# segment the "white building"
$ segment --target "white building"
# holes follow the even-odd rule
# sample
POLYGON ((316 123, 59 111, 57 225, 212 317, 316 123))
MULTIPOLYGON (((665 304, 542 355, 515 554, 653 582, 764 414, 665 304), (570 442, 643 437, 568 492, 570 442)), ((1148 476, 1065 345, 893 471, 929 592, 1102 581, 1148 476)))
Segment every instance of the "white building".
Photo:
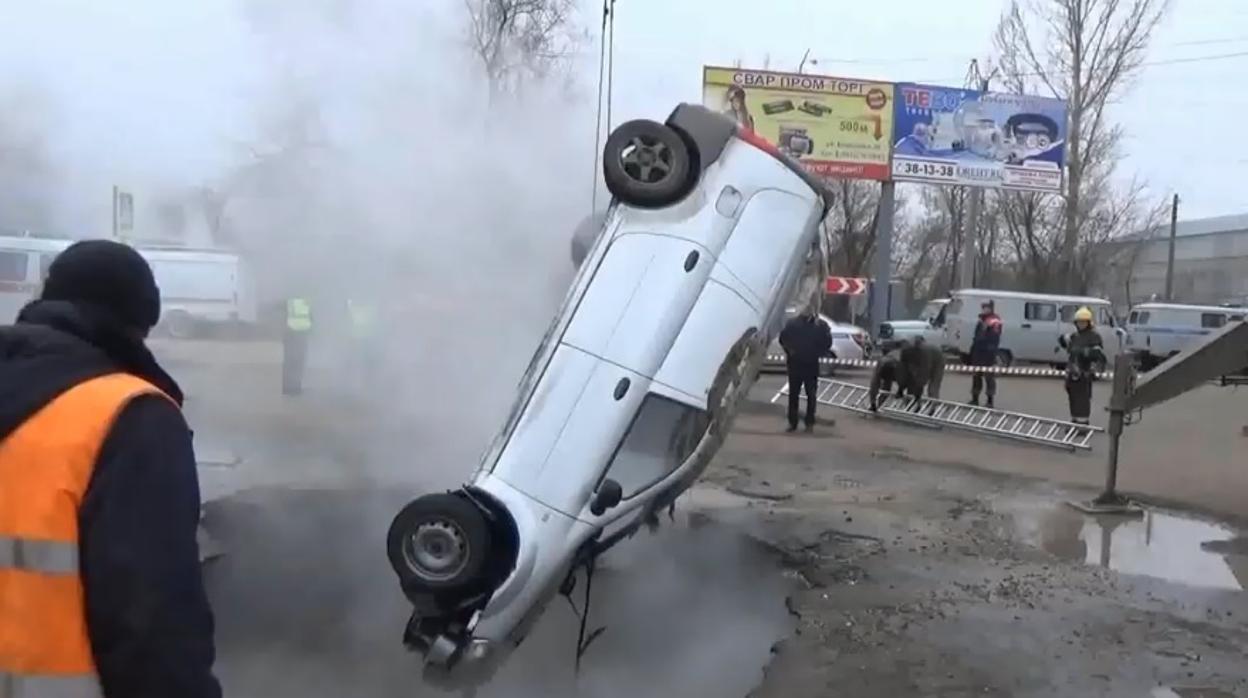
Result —
MULTIPOLYGON (((1248 213, 1177 222, 1173 284, 1173 301, 1181 303, 1204 304, 1240 303, 1248 305, 1248 213)), ((1169 225, 1164 225, 1135 237, 1107 246, 1106 262, 1096 280, 1096 290, 1122 307, 1147 300, 1164 298, 1169 244, 1169 225)))

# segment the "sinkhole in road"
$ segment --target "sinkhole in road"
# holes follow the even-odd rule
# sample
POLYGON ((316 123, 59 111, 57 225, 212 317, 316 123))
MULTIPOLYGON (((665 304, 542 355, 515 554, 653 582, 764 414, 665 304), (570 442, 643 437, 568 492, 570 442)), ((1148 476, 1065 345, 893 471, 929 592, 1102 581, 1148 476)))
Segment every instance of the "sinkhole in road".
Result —
MULTIPOLYGON (((205 576, 217 621, 218 673, 227 695, 264 697, 419 696, 447 695, 421 683, 419 658, 401 647, 400 636, 410 610, 385 557, 384 537, 391 518, 412 495, 392 491, 256 489, 208 504, 204 524, 228 552, 207 565, 205 576)), ((760 680, 774 644, 793 630, 784 602, 791 586, 773 555, 752 539, 725 526, 690 526, 679 516, 653 534, 643 530, 605 556, 595 577, 590 626, 608 628, 586 653, 579 678, 573 673, 577 619, 567 602, 558 598, 502 671, 478 696, 617 698, 660 694, 712 698, 747 695, 760 680)))

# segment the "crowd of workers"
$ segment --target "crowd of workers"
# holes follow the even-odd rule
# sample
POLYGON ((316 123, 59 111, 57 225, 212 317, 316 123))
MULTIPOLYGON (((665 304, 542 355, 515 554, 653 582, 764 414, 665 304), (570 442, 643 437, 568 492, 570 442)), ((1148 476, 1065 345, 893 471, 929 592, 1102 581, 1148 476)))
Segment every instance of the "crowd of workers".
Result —
MULTIPOLYGON (((788 432, 796 431, 802 392, 806 397, 805 425, 809 432, 815 423, 820 360, 828 356, 831 346, 830 329, 811 306, 787 323, 780 336, 780 343, 785 352, 788 378, 788 432)), ((903 340, 875 362, 869 389, 869 409, 878 413, 881 392, 887 395, 895 388, 897 397, 910 396, 918 409, 921 398, 940 399, 946 360, 943 350, 918 338, 903 340)), ((1064 387, 1067 394, 1070 419, 1075 424, 1089 424, 1091 410, 1092 384, 1096 378, 1097 368, 1106 364, 1101 337, 1093 325, 1093 314, 1089 308, 1078 308, 1073 319, 1076 331, 1057 338, 1058 345, 1067 351, 1064 387)), ((971 366, 988 368, 996 366, 1003 332, 1003 325, 992 300, 987 300, 981 306, 967 360, 971 366)), ((973 371, 969 405, 980 406, 982 396, 988 409, 995 409, 997 390, 996 373, 990 370, 973 371)))

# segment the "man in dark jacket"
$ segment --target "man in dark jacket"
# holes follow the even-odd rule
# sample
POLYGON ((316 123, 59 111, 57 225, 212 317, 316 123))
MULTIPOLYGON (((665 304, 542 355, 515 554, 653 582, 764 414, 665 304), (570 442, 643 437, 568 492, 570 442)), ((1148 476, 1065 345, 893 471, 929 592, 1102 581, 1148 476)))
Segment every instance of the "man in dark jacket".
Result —
POLYGON ((180 410, 182 391, 143 344, 147 333, 160 317, 160 296, 148 264, 134 249, 112 241, 94 240, 73 244, 52 262, 40 298, 23 307, 14 325, 0 327, 0 444, 73 388, 106 376, 122 374, 139 378, 161 391, 141 394, 124 403, 101 443, 81 501, 77 505, 77 558, 87 636, 100 690, 106 698, 220 698, 221 690, 211 671, 214 660, 213 619, 202 582, 196 533, 201 506, 191 434, 180 410))
POLYGON ((780 334, 780 343, 786 354, 786 366, 789 383, 788 422, 788 432, 796 431, 798 423, 798 410, 801 392, 805 391, 807 401, 804 421, 807 432, 813 430, 816 414, 816 397, 818 390, 819 360, 829 354, 832 345, 831 328, 812 309, 808 308, 788 322, 780 334))
MULTIPOLYGON (((922 337, 900 340, 895 349, 884 356, 877 362, 869 388, 870 410, 878 411, 878 395, 881 389, 887 394, 895 383, 897 387, 896 396, 900 397, 907 394, 917 399, 922 398, 925 392, 928 398, 939 399, 944 370, 944 356, 939 348, 924 341, 922 337)), ((916 401, 915 408, 920 407, 916 401)))
POLYGON ((1091 409, 1092 385, 1098 366, 1104 366, 1106 359, 1103 350, 1103 340, 1093 325, 1093 314, 1089 308, 1084 307, 1078 309, 1074 317, 1076 331, 1067 336, 1059 337, 1059 344, 1068 351, 1065 382, 1071 421, 1078 424, 1089 424, 1091 409))
MULTIPOLYGON (((969 364, 975 366, 995 366, 999 349, 1002 332, 1002 323, 1000 317, 995 314, 995 301, 987 300, 982 303, 978 322, 975 327, 970 351, 969 364)), ((993 408, 996 394, 996 379, 993 373, 980 371, 973 374, 971 405, 979 405, 981 393, 986 386, 987 408, 993 408)))

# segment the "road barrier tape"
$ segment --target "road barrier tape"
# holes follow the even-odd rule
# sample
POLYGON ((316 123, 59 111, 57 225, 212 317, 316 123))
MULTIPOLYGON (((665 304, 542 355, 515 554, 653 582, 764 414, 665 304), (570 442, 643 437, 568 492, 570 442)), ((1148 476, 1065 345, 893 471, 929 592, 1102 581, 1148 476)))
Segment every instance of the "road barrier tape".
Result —
MULTIPOLYGON (((945 363, 946 372, 969 374, 981 373, 1005 376, 1024 377, 1041 377, 1066 378, 1066 371, 1049 368, 1027 367, 979 366, 968 365, 957 362, 945 363)), ((878 361, 872 360, 820 358, 820 364, 846 368, 874 368, 878 361)), ((772 364, 785 362, 786 358, 783 354, 772 354, 767 356, 767 362, 772 364)), ((1113 378, 1112 372, 1102 372, 1096 374, 1096 378, 1106 380, 1113 378)))

